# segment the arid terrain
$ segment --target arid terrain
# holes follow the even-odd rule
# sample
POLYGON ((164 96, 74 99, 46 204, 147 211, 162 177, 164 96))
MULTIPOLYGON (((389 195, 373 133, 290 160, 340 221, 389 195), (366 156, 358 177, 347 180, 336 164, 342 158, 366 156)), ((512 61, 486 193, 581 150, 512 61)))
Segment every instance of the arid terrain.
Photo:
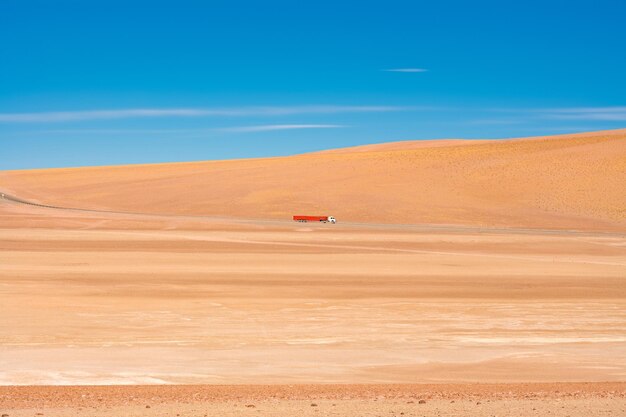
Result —
POLYGON ((0 268, 0 386, 0 411, 12 416, 51 415, 385 415, 555 415, 559 416, 626 415, 626 130, 554 137, 495 141, 445 141, 394 143, 279 158, 173 164, 0 172, 0 268), (256 384, 249 388, 190 387, 15 387, 19 385, 117 385, 122 384, 256 384), (299 224, 290 220, 292 214, 324 214, 337 216, 338 224, 299 224))
POLYGON ((150 386, 0 387, 0 407, 10 411, 9 417, 46 416, 50 417, 85 416, 242 416, 377 416, 438 416, 447 417, 470 416, 553 416, 560 417, 623 416, 626 412, 625 383, 568 383, 544 384, 454 384, 312 385, 184 385, 150 386))
POLYGON ((331 214, 344 222, 400 224, 445 224, 587 230, 626 231, 626 129, 610 131, 527 139, 472 141, 413 141, 376 145, 277 158, 67 169, 15 171, 0 172, 0 190, 28 200, 59 206, 150 213, 286 220, 294 214, 331 214))

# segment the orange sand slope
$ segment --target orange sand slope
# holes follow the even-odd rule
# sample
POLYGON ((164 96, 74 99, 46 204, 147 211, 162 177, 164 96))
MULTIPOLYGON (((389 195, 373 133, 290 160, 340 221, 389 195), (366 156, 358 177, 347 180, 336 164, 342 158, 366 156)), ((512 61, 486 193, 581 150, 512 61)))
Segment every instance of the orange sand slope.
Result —
POLYGON ((438 223, 494 226, 626 231, 626 129, 611 131, 525 139, 470 141, 413 141, 362 147, 278 158, 125 166, 0 172, 0 190, 20 197, 54 205, 140 212, 287 219, 294 213, 331 214, 344 222, 399 223, 438 223))

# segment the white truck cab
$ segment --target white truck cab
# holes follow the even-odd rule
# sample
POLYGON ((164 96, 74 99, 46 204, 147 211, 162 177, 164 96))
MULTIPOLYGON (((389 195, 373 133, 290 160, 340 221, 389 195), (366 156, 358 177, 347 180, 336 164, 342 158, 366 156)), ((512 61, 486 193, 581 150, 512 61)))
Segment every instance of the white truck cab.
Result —
POLYGON ((329 216, 328 219, 328 221, 334 224, 335 222, 336 224, 336 220, 333 216, 329 216))

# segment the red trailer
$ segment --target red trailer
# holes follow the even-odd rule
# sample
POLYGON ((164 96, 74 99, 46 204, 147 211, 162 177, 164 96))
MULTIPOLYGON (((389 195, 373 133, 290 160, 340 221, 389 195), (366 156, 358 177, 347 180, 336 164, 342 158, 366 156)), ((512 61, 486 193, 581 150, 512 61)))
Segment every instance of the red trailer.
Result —
POLYGON ((336 224, 336 219, 332 216, 316 216, 298 215, 294 215, 293 218, 294 221, 303 222, 321 222, 325 223, 329 222, 334 224, 335 222, 336 224))

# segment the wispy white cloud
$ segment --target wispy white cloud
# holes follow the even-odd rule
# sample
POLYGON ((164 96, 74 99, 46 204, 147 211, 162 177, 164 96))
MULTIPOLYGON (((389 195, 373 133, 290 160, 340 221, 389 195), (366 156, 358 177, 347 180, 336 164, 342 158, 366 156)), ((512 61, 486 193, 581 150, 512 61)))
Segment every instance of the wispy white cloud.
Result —
POLYGON ((207 115, 206 111, 198 109, 122 109, 118 110, 100 110, 78 111, 46 112, 20 113, 0 113, 0 122, 52 122, 75 121, 106 119, 137 118, 146 117, 189 117, 207 115))
POLYGON ((385 69, 381 71, 389 72, 410 73, 421 73, 426 72, 429 70, 422 68, 395 68, 391 69, 385 69))
POLYGON ((362 113, 367 112, 388 112, 409 110, 409 107, 391 106, 355 106, 333 105, 314 105, 316 106, 266 107, 213 108, 179 108, 157 109, 148 108, 137 109, 98 110, 76 111, 48 112, 18 113, 0 113, 0 122, 11 123, 30 123, 65 122, 110 119, 143 118, 176 117, 245 116, 272 116, 306 114, 362 113))
POLYGON ((478 125, 511 125, 523 123, 523 120, 519 119, 505 118, 500 119, 496 118, 485 118, 481 119, 475 119, 468 122, 469 124, 478 125))
POLYGON ((252 132, 275 131, 283 130, 304 129, 318 129, 339 128, 346 127, 342 125, 326 124, 277 124, 273 125, 265 125, 249 126, 235 127, 223 128, 219 130, 230 132, 252 132))
POLYGON ((496 113, 502 113, 515 114, 526 117, 558 119, 595 120, 613 120, 617 121, 626 120, 626 106, 601 106, 597 107, 572 107, 538 108, 487 108, 483 110, 496 113))
POLYGON ((64 134, 78 135, 83 134, 96 135, 116 135, 137 134, 141 135, 178 134, 201 133, 207 133, 214 132, 219 129, 213 128, 167 129, 148 129, 134 128, 120 129, 98 128, 89 129, 73 128, 68 128, 66 129, 47 129, 25 130, 12 132, 12 134, 17 135, 57 134, 64 134))
POLYGON ((541 111, 544 117, 563 120, 587 120, 610 121, 626 121, 626 106, 615 106, 611 107, 589 107, 567 108, 561 108, 545 109, 541 111))
POLYGON ((475 124, 501 124, 524 123, 535 123, 548 120, 576 121, 585 122, 621 122, 626 121, 626 106, 600 106, 598 107, 572 107, 550 108, 487 108, 483 110, 493 115, 497 114, 506 114, 507 116, 502 118, 500 117, 474 120, 475 124))
POLYGON ((523 107, 515 108, 511 107, 472 109, 474 118, 467 120, 465 124, 475 126, 483 126, 487 129, 500 129, 509 126, 512 132, 517 132, 520 136, 528 132, 549 134, 550 133, 567 133, 619 128, 625 127, 626 117, 626 106, 600 106, 598 107, 556 107, 552 108, 546 107, 523 107))
POLYGON ((158 136, 165 135, 179 138, 198 137, 207 137, 207 135, 218 133, 238 133, 288 130, 303 129, 321 129, 342 128, 349 127, 345 125, 329 124, 273 124, 271 125, 235 126, 223 127, 201 128, 179 129, 109 129, 105 128, 99 129, 51 129, 35 130, 12 132, 11 135, 23 136, 52 135, 58 134, 67 135, 90 135, 129 136, 139 135, 142 136, 158 136))

